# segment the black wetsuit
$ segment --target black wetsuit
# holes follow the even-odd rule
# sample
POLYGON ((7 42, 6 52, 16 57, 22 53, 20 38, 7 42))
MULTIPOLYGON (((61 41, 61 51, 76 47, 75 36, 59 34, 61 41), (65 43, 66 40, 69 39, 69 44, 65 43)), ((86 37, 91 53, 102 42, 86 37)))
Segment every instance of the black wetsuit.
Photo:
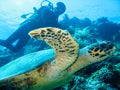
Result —
POLYGON ((48 8, 49 7, 44 6, 42 7, 38 10, 29 18, 21 24, 19 28, 9 37, 5 40, 0 40, 0 45, 4 46, 11 50, 11 51, 16 52, 18 51, 26 45, 30 38, 30 35, 29 37, 28 32, 34 29, 36 29, 42 27, 60 27, 58 21, 58 16, 55 16, 57 15, 48 8), (18 40, 15 46, 11 45, 17 40, 18 40))

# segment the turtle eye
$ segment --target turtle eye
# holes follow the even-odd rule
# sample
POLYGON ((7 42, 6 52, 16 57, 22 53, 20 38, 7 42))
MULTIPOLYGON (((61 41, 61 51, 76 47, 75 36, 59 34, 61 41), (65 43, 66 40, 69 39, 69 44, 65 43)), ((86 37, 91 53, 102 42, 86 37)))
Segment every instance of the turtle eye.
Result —
POLYGON ((101 49, 107 48, 108 47, 106 43, 101 43, 100 45, 101 49))

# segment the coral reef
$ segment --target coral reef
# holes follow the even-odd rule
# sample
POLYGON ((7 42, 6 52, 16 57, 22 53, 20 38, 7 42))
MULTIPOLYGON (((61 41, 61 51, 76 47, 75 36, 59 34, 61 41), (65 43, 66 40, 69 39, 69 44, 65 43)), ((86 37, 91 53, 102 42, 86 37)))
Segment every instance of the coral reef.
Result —
POLYGON ((103 17, 101 18, 100 18, 95 22, 94 23, 95 27, 97 31, 96 31, 100 37, 101 37, 106 40, 112 41, 116 41, 119 40, 120 42, 120 37, 118 36, 120 28, 118 24, 113 22, 110 22, 107 18, 103 17), (108 35, 105 34, 110 34, 108 35))
POLYGON ((119 76, 120 78, 119 74, 120 74, 117 69, 116 67, 111 64, 109 64, 103 67, 99 70, 92 74, 89 78, 88 80, 87 78, 88 82, 94 82, 98 81, 99 82, 103 82, 107 84, 112 84, 110 85, 116 86, 118 82, 119 80, 120 82, 120 80, 119 76))
POLYGON ((62 28, 64 29, 69 27, 72 26, 75 28, 79 27, 82 28, 89 26, 93 23, 92 22, 89 18, 80 19, 76 17, 68 18, 70 17, 66 14, 65 14, 63 19, 64 20, 60 21, 61 27, 62 28))

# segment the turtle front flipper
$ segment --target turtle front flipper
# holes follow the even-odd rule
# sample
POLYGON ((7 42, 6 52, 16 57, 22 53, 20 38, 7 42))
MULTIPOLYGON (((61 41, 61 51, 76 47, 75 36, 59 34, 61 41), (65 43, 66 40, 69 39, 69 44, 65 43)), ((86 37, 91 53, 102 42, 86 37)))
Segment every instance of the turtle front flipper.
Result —
POLYGON ((49 27, 50 28, 42 28, 34 30, 30 32, 29 33, 30 36, 34 38, 40 39, 41 40, 45 40, 48 45, 49 45, 55 50, 56 54, 56 55, 55 59, 48 63, 51 65, 48 65, 47 69, 47 73, 49 73, 49 77, 51 77, 52 76, 53 78, 53 73, 54 71, 54 76, 57 76, 63 71, 70 67, 76 60, 78 56, 79 48, 79 46, 69 33, 63 30, 57 28, 53 28, 49 27))

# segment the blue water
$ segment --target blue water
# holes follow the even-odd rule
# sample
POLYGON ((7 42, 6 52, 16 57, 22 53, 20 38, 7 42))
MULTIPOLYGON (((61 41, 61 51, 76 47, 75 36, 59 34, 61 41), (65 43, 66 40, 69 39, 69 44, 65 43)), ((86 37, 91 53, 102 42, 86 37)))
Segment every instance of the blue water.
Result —
MULTIPOLYGON (((67 8, 65 13, 63 14, 67 14, 71 17, 75 16, 82 19, 83 18, 87 17, 91 19, 91 20, 95 20, 100 17, 103 16, 107 17, 111 20, 117 22, 119 22, 120 20, 120 8, 119 10, 120 4, 120 0, 49 0, 55 5, 56 2, 60 1, 64 2, 67 8)), ((5 39, 16 30, 21 22, 25 20, 20 17, 23 14, 31 12, 33 12, 33 9, 32 9, 34 6, 38 8, 39 8, 41 0, 1 0, 0 3, 0 33, 3 33, 1 34, 0 35, 0 39, 5 39)), ((61 15, 60 20, 62 19, 63 15, 61 15)))

